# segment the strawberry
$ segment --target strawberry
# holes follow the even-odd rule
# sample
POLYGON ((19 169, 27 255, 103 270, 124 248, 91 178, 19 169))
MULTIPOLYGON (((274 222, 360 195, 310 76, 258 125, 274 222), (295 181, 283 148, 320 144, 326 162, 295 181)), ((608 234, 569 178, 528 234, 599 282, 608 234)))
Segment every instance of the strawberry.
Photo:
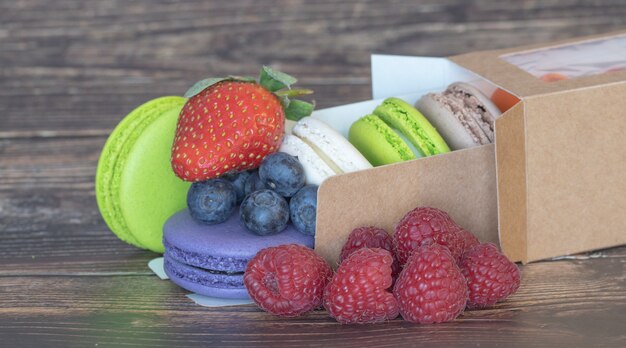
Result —
POLYGON ((295 78, 263 66, 259 82, 249 78, 231 76, 224 78, 212 78, 199 81, 184 95, 189 98, 179 116, 171 156, 171 164, 175 174, 185 181, 202 181, 217 177, 229 172, 237 172, 258 167, 265 156, 278 150, 283 138, 285 118, 296 120, 311 113, 314 105, 301 101, 288 99, 292 97, 312 93, 308 90, 290 89, 290 85, 296 82, 295 78))

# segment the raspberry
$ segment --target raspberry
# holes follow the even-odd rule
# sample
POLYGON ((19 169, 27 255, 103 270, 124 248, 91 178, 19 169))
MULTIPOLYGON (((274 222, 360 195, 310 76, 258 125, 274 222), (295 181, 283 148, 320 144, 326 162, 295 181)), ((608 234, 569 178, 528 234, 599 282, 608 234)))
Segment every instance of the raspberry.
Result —
POLYGON ((342 262, 353 252, 364 247, 373 248, 381 248, 386 250, 392 252, 393 248, 393 242, 391 237, 384 229, 372 226, 365 227, 360 227, 353 230, 348 237, 341 251, 340 262, 342 262))
POLYGON ((452 255, 447 248, 437 244, 430 244, 419 248, 409 259, 396 282, 393 292, 398 302, 400 313, 405 320, 422 324, 446 322, 453 320, 461 314, 465 308, 468 294, 466 282, 452 255))
MULTIPOLYGON (((340 258, 340 262, 343 262, 350 254, 359 249, 367 247, 368 248, 381 248, 390 252, 393 256, 394 252, 393 245, 393 239, 384 229, 372 226, 365 227, 360 227, 353 230, 350 234, 341 251, 340 258)), ((400 273, 401 268, 394 256, 394 261, 392 267, 392 275, 394 278, 400 273)))
POLYGON ((427 244, 436 243, 448 247, 456 260, 459 260, 463 249, 463 242, 459 237, 455 231, 459 228, 448 214, 436 208, 424 207, 418 207, 406 214, 396 227, 393 239, 396 256, 400 265, 404 265, 412 253, 420 247, 427 244))
POLYGON ((389 251, 379 248, 362 248, 352 253, 339 267, 336 273, 325 289, 324 296, 324 306, 332 317, 342 324, 363 323, 373 323, 391 320, 398 316, 398 304, 392 293, 387 290, 392 284, 392 267, 393 259, 389 251))
POLYGON ((470 232, 460 227, 459 228, 457 232, 457 233, 462 241, 463 248, 463 253, 464 253, 470 250, 476 246, 480 244, 480 242, 477 237, 470 232))
POLYGON ((468 308, 480 308, 492 305, 504 299, 515 292, 519 287, 521 278, 519 270, 517 266, 500 253, 495 245, 491 243, 486 243, 477 246, 465 253, 459 265, 463 274, 466 278, 469 292, 468 308))
POLYGON ((274 315, 289 317, 297 316, 317 308, 322 304, 323 290, 332 275, 332 270, 322 258, 306 247, 294 244, 290 244, 262 249, 248 262, 244 275, 244 283, 252 299, 260 308, 274 315))

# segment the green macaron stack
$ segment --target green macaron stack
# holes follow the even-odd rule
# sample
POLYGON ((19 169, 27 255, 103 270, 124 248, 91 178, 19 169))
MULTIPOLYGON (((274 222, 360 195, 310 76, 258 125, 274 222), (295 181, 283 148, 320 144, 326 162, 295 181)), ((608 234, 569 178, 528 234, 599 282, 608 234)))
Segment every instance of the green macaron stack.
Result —
POLYGON ((370 114, 363 117, 353 123, 349 131, 349 140, 367 159, 372 165, 377 166, 388 164, 449 152, 450 149, 444 140, 426 118, 416 109, 409 104, 398 98, 387 98, 370 114))
POLYGON ((162 243, 162 228, 165 221, 176 212, 186 207, 186 195, 190 184, 176 177, 170 166, 170 151, 174 136, 178 116, 187 99, 180 97, 162 97, 150 101, 138 107, 123 119, 110 135, 104 147, 98 164, 95 183, 96 196, 99 209, 103 218, 109 227, 120 239, 138 247, 161 253, 165 250, 162 243))

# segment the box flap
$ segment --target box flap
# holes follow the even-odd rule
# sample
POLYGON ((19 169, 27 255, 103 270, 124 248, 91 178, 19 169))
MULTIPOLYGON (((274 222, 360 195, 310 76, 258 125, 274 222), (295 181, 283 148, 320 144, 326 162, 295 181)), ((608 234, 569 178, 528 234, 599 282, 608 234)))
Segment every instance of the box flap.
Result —
POLYGON ((526 156, 524 114, 524 102, 520 102, 497 119, 495 126, 495 138, 498 197, 498 215, 500 246, 505 254, 510 260, 528 262, 526 233, 527 229, 526 200, 526 156))
POLYGON ((520 97, 525 97, 586 87, 626 80, 626 70, 609 73, 587 76, 583 76, 555 82, 545 82, 522 69, 502 59, 503 55, 540 49, 545 48, 615 36, 626 34, 626 30, 612 33, 559 41, 548 44, 538 44, 521 47, 469 53, 455 56, 448 58, 453 62, 472 71, 520 97))
POLYGON ((481 241, 497 242, 497 212, 495 158, 494 144, 482 146, 375 168, 369 170, 340 175, 329 178, 322 183, 318 192, 318 201, 315 250, 335 268, 338 264, 340 251, 350 232, 357 227, 372 225, 382 227, 392 234, 395 225, 407 212, 418 206, 433 206, 448 212, 458 224, 477 235, 481 241))
MULTIPOLYGON (((525 137, 524 142, 526 195, 525 199, 527 232, 527 257, 529 261, 626 244, 626 133, 626 81, 564 92, 526 98, 523 102, 525 137)), ((515 161, 522 161, 524 157, 498 150, 498 176, 504 162, 516 167, 515 161)), ((524 203, 519 196, 514 195, 499 203, 504 207, 510 205, 522 207, 524 203)), ((503 137, 510 135, 499 133, 497 137, 498 148, 503 137)), ((519 118, 519 114, 514 114, 512 118, 519 118)), ((500 124, 496 131, 503 130, 500 124)), ((516 139, 520 134, 513 134, 516 139)))

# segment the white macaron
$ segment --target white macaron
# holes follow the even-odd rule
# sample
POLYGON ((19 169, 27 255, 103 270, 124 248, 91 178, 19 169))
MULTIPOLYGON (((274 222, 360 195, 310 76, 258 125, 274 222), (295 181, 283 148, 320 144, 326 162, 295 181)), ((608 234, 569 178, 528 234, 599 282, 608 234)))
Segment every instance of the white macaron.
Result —
POLYGON ((298 157, 304 168, 308 184, 320 185, 327 177, 337 174, 351 172, 373 167, 358 150, 345 138, 331 127, 322 121, 311 117, 305 117, 296 123, 291 130, 291 134, 286 134, 279 151, 298 157))

